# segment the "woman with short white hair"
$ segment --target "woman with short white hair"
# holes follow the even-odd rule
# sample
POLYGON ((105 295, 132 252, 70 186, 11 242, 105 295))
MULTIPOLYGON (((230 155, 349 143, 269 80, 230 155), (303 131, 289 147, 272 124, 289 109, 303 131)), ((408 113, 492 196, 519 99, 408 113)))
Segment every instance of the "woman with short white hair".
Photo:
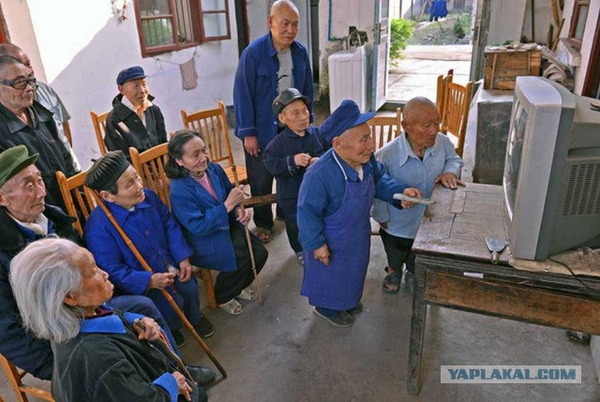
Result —
POLYGON ((103 305, 112 295, 114 286, 110 282, 106 273, 97 267, 90 252, 67 239, 49 238, 33 242, 12 260, 10 281, 25 326, 38 337, 51 340, 55 358, 52 386, 52 396, 58 401, 111 401, 128 399, 150 401, 176 401, 180 396, 189 401, 206 400, 205 392, 177 370, 176 362, 168 354, 151 345, 160 342, 161 330, 154 320, 136 314, 115 312, 103 305))

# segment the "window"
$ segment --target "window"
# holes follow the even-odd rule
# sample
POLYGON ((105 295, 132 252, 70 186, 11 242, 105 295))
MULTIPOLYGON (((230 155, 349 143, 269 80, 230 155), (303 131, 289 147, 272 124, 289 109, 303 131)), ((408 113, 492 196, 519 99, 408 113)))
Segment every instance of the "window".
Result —
POLYGON ((589 8, 589 0, 575 0, 574 5, 573 13, 572 15, 569 33, 569 38, 572 44, 579 50, 581 46, 581 42, 583 38, 584 31, 589 8))
POLYGON ((198 45, 203 42, 230 39, 231 35, 229 21, 228 0, 135 0, 135 12, 142 53, 142 57, 146 57, 198 45))

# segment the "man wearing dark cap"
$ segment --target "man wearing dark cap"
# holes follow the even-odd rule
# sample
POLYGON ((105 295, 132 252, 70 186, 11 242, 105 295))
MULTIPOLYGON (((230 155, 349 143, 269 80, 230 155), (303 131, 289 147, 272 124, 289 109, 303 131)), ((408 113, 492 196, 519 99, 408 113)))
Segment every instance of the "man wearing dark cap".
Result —
POLYGON ((277 179, 277 201, 282 210, 289 242, 296 255, 299 264, 303 265, 303 258, 302 248, 298 240, 298 228, 296 218, 296 209, 300 185, 307 168, 313 164, 324 151, 323 146, 316 127, 310 127, 310 113, 308 107, 310 100, 293 87, 281 92, 273 103, 273 112, 280 122, 284 125, 285 129, 270 142, 265 151, 263 158, 267 171, 277 179))
POLYGON ((106 134, 104 141, 108 150, 112 151, 121 150, 128 158, 129 154, 128 148, 133 147, 142 152, 167 141, 167 137, 163 115, 159 107, 153 104, 154 97, 149 92, 146 75, 141 66, 135 66, 122 70, 118 75, 116 81, 120 94, 113 99, 113 108, 107 117, 106 126, 106 134))
POLYGON ((214 328, 208 319, 201 314, 198 284, 193 274, 194 267, 190 264, 189 259, 193 252, 186 242, 181 229, 165 205, 153 191, 143 188, 142 180, 121 151, 112 151, 98 159, 87 173, 85 184, 98 192, 113 216, 154 271, 150 273, 143 268, 101 208, 97 206, 91 213, 84 229, 85 240, 98 265, 110 275, 110 280, 115 286, 115 294, 146 295, 152 299, 165 318, 179 344, 184 339, 179 330, 182 324, 160 290, 167 289, 201 337, 208 338, 214 334, 214 328))
POLYGON ((64 205, 55 174, 59 170, 69 177, 77 173, 73 166, 73 161, 70 153, 65 147, 59 137, 52 113, 35 100, 36 80, 31 69, 15 58, 6 55, 0 57, 0 134, 0 151, 19 145, 25 145, 31 154, 35 153, 39 154, 36 164, 40 171, 48 193, 45 201, 49 203, 63 207, 64 205))
MULTIPOLYGON (((43 203, 46 192, 40 171, 35 165, 40 155, 30 155, 23 144, 0 153, 0 228, 0 303, 0 353, 14 364, 39 378, 48 380, 52 378, 53 356, 49 342, 35 338, 31 332, 25 330, 21 325, 21 320, 8 278, 11 259, 32 242, 53 235, 77 241, 81 240, 71 225, 76 219, 65 214, 57 207, 43 203)), ((151 300, 142 296, 122 296, 112 298, 108 303, 111 307, 134 312, 153 318, 163 327, 168 338, 172 341, 172 336, 163 319, 151 300)))
POLYGON ((421 196, 419 191, 399 183, 385 174, 382 165, 373 158, 373 145, 367 121, 373 117, 375 113, 361 113, 355 101, 345 100, 320 127, 320 135, 332 144, 332 148, 328 151, 308 170, 300 187, 297 215, 301 243, 305 257, 305 266, 302 295, 307 296, 311 305, 315 306, 314 312, 336 327, 351 327, 354 322, 354 315, 362 311, 361 299, 369 260, 371 230, 369 219, 370 209, 375 197, 391 203, 399 208, 413 206, 405 201, 399 202, 393 199, 393 194, 400 193, 415 197, 421 196))

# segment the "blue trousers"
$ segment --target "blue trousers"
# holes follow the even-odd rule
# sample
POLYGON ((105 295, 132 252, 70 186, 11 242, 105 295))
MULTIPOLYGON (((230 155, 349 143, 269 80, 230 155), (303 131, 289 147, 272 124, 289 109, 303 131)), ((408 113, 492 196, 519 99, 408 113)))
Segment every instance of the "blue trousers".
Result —
MULTIPOLYGON (((167 289, 177 304, 183 311, 186 317, 192 325, 198 325, 202 319, 202 315, 200 311, 200 300, 199 287, 196 278, 192 276, 190 280, 186 282, 182 282, 177 278, 173 286, 167 289)), ((145 293, 149 298, 153 300, 157 308, 162 314, 171 330, 174 331, 180 329, 182 325, 181 321, 159 289, 151 289, 145 293)))

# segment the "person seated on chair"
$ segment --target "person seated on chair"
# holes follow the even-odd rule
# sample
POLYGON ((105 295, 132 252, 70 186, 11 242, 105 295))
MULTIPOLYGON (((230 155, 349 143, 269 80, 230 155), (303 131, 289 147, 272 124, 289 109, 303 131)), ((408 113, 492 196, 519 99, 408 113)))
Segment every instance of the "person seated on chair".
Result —
POLYGON ((19 145, 25 145, 30 153, 39 153, 36 164, 40 171, 47 191, 46 202, 64 208, 64 204, 59 188, 55 172, 61 170, 68 178, 79 172, 74 169, 71 155, 60 139, 52 113, 34 99, 35 94, 36 82, 33 71, 17 59, 10 56, 0 56, 0 134, 0 151, 19 145))
MULTIPOLYGON (((35 165, 38 155, 30 155, 23 144, 0 153, 0 236, 0 353, 14 364, 38 378, 48 380, 52 377, 53 355, 49 342, 37 339, 21 325, 21 320, 9 281, 9 266, 12 258, 28 244, 49 236, 58 236, 78 241, 82 241, 72 225, 76 219, 65 214, 60 208, 44 203, 46 192, 40 171, 35 165)), ((152 301, 145 296, 117 296, 108 301, 112 307, 145 315, 153 318, 161 324, 170 341, 174 344, 173 338, 162 316, 152 301)), ((211 376, 204 376, 208 380, 211 376)))
MULTIPOLYGON (((461 158, 456 154, 454 146, 447 136, 439 132, 440 115, 434 103, 423 97, 415 97, 408 102, 403 111, 403 119, 401 123, 404 133, 376 152, 376 158, 383 164, 386 173, 397 180, 419 189, 423 197, 430 198, 436 183, 441 183, 444 187, 455 189, 464 183, 458 178, 462 164, 461 158)), ((418 203, 413 208, 399 210, 380 200, 375 200, 372 211, 372 216, 380 225, 380 234, 387 256, 388 266, 385 268, 387 275, 383 283, 383 291, 395 294, 400 288, 403 264, 406 264, 406 281, 411 286, 414 270, 415 256, 411 249, 426 206, 418 203)))
POLYGON ((111 151, 104 155, 93 164, 86 176, 85 185, 97 191, 111 213, 151 268, 153 272, 146 271, 125 242, 102 208, 98 206, 92 211, 84 228, 84 236, 87 246, 102 269, 109 273, 111 281, 115 284, 117 294, 145 295, 152 299, 165 318, 177 341, 181 343, 183 336, 179 330, 183 324, 160 290, 166 289, 171 295, 200 336, 207 338, 214 334, 213 324, 200 312, 200 301, 199 288, 189 258, 192 254, 192 250, 187 243, 179 225, 171 215, 167 207, 153 191, 143 188, 143 181, 121 151, 111 151))
POLYGON ((68 240, 51 238, 31 243, 12 260, 11 267, 11 283, 24 325, 38 337, 53 344, 55 369, 52 378, 52 396, 58 401, 121 401, 125 400, 148 401, 176 401, 180 395, 187 401, 207 401, 207 396, 203 389, 197 386, 179 358, 170 350, 158 324, 150 318, 134 313, 116 311, 104 305, 112 296, 114 287, 108 279, 108 274, 98 267, 89 251, 68 240))
POLYGON ((278 119, 285 127, 281 133, 272 139, 266 148, 263 158, 267 171, 276 178, 276 188, 277 202, 283 213, 289 242, 296 255, 299 265, 304 266, 302 248, 298 239, 298 228, 296 218, 296 209, 300 185, 307 168, 312 165, 325 150, 318 134, 318 128, 309 126, 310 122, 310 113, 308 107, 310 100, 293 87, 281 92, 273 103, 273 112, 278 119))
POLYGON ((159 107, 153 103, 154 97, 149 92, 147 80, 144 70, 139 66, 134 66, 123 70, 118 74, 116 82, 120 94, 113 99, 113 107, 106 119, 106 133, 104 141, 109 151, 122 150, 129 160, 129 147, 135 147, 140 153, 167 141, 167 135, 163 115, 159 107))
POLYGON ((185 236, 193 248, 194 254, 191 258, 192 263, 205 268, 219 271, 214 288, 216 301, 223 310, 232 315, 237 315, 243 313, 243 305, 236 299, 255 300, 258 295, 250 286, 255 279, 246 235, 250 236, 257 274, 262 269, 268 257, 268 252, 257 237, 245 233, 244 227, 252 217, 250 211, 243 209, 240 204, 244 198, 243 186, 233 187, 222 167, 209 161, 207 147, 200 134, 189 130, 179 130, 171 138, 168 145, 169 157, 165 169, 166 174, 170 179, 170 197, 173 214, 182 226, 185 236))

